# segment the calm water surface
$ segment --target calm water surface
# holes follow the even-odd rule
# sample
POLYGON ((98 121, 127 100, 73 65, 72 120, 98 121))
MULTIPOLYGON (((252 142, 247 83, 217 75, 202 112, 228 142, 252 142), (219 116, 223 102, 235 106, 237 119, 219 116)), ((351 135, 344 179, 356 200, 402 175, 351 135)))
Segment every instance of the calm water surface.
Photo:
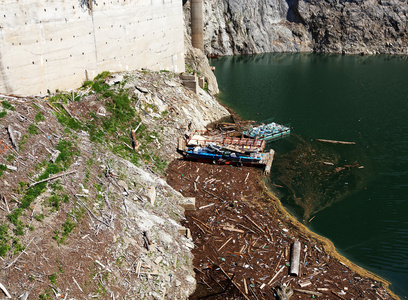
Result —
MULTIPOLYGON (((391 281, 393 290, 405 300, 408 296, 408 58, 385 56, 348 56, 305 54, 267 54, 258 56, 226 57, 211 62, 216 68, 216 74, 221 92, 219 100, 233 109, 244 119, 264 120, 271 119, 279 123, 290 123, 294 136, 271 145, 277 152, 277 158, 291 147, 296 135, 307 141, 316 138, 351 141, 355 141, 356 145, 350 148, 338 147, 346 164, 348 158, 365 166, 363 187, 356 188, 340 200, 327 207, 322 207, 307 224, 312 230, 332 240, 339 251, 348 258, 369 270, 391 281)), ((283 204, 301 220, 301 212, 288 197, 283 197, 283 204)))

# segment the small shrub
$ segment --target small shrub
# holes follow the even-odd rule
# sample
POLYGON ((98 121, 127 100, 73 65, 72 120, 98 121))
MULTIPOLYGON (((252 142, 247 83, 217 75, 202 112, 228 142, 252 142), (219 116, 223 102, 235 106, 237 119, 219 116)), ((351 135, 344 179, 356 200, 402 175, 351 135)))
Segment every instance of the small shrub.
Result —
POLYGON ((7 114, 7 112, 6 111, 2 111, 1 113, 0 111, 0 118, 2 118, 6 116, 7 114))
POLYGON ((9 237, 8 233, 8 229, 6 225, 4 224, 2 225, 0 225, 0 256, 4 257, 7 253, 9 251, 10 247, 8 244, 9 237))
POLYGON ((15 109, 13 105, 9 102, 7 100, 3 100, 2 103, 3 108, 14 111, 15 109))
POLYGON ((3 174, 5 170, 6 171, 7 170, 7 166, 2 164, 0 164, 0 178, 3 174))
POLYGON ((12 162, 14 161, 14 156, 15 155, 11 154, 7 156, 6 159, 7 161, 11 163, 12 162))
POLYGON ((35 214, 34 217, 37 221, 42 221, 44 218, 45 217, 44 214, 35 214))
POLYGON ((41 121, 45 121, 45 118, 41 112, 38 112, 35 117, 35 122, 37 123, 41 121))
POLYGON ((54 273, 50 275, 49 274, 48 278, 52 284, 56 285, 56 282, 58 275, 57 273, 54 273))
POLYGON ((30 125, 28 129, 28 133, 29 131, 30 135, 34 135, 38 134, 38 132, 36 126, 34 124, 30 124, 30 125))

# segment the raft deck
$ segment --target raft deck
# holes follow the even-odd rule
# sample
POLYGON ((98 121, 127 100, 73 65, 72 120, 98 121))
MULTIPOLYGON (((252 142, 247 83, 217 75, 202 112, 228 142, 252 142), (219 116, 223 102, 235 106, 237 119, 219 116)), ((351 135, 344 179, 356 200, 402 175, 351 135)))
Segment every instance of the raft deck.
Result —
POLYGON ((260 152, 264 151, 266 144, 265 140, 251 138, 237 137, 229 137, 231 136, 224 137, 221 135, 210 135, 208 131, 200 130, 195 130, 188 138, 186 142, 188 146, 200 146, 204 147, 209 145, 210 143, 214 143, 233 151, 241 151, 260 152))
MULTIPOLYGON (((262 159, 255 163, 250 163, 247 165, 258 166, 265 166, 264 171, 264 175, 269 175, 271 170, 272 165, 275 152, 272 148, 268 153, 262 153, 262 159)), ((186 142, 183 138, 179 138, 178 141, 178 152, 184 155, 185 157, 186 153, 185 152, 187 148, 186 142)), ((234 162, 228 162, 227 160, 226 164, 232 163, 234 162)))

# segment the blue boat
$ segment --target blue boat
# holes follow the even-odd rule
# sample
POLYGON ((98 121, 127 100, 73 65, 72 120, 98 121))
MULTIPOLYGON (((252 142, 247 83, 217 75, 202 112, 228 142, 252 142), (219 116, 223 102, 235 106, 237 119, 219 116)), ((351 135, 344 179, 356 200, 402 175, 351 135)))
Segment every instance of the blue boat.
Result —
POLYGON ((210 144, 206 147, 199 147, 201 146, 193 147, 188 147, 185 151, 185 156, 192 159, 210 161, 215 164, 229 164, 234 163, 240 166, 247 164, 260 164, 262 159, 263 153, 253 153, 245 154, 224 149, 214 144, 210 144))
POLYGON ((238 166, 248 165, 249 166, 260 166, 265 167, 265 173, 268 174, 272 164, 274 153, 272 149, 267 153, 259 152, 234 151, 215 143, 210 143, 205 146, 188 146, 183 139, 179 138, 178 152, 184 156, 184 158, 200 161, 210 162, 214 164, 234 164, 238 166))
POLYGON ((272 122, 271 123, 259 125, 260 126, 255 126, 249 129, 250 130, 243 131, 243 134, 251 138, 262 139, 260 140, 270 141, 277 140, 283 137, 291 135, 290 134, 290 126, 286 126, 272 122))

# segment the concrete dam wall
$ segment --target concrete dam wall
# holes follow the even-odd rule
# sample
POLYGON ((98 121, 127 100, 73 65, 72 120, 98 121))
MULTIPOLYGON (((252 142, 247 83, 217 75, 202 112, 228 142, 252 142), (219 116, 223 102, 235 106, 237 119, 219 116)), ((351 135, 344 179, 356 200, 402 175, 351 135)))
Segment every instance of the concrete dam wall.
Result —
POLYGON ((51 91, 70 89, 80 86, 84 80, 93 78, 102 71, 121 71, 144 68, 155 70, 168 70, 176 72, 184 72, 184 30, 182 6, 182 0, 49 0, 45 1, 29 0, 0 0, 0 93, 35 94, 51 91))

